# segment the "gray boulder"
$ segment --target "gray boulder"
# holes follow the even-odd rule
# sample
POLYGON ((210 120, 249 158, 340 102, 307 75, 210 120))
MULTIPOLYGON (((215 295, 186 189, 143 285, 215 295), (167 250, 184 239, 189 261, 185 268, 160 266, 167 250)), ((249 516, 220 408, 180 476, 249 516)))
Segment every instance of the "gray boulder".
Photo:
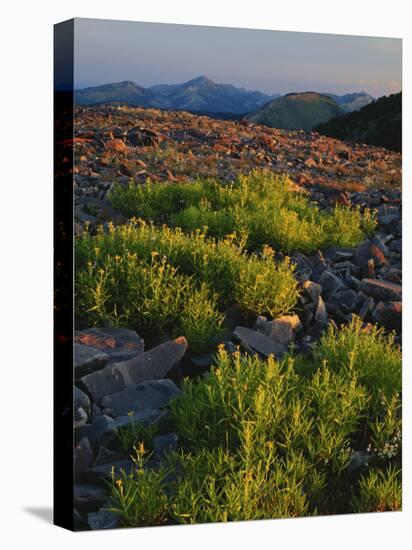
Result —
POLYGON ((130 415, 136 415, 146 410, 159 409, 166 406, 170 401, 181 394, 181 390, 169 379, 163 380, 155 380, 147 381, 125 389, 120 392, 109 395, 102 399, 102 406, 111 410, 115 418, 130 415))
POLYGON ((74 428, 77 429, 85 425, 91 417, 91 404, 88 396, 78 388, 74 386, 74 428))
POLYGON ((91 373, 104 367, 109 360, 109 355, 96 348, 77 343, 74 343, 74 361, 75 377, 79 378, 87 374, 91 373))
POLYGON ((95 401, 98 402, 104 397, 145 381, 165 378, 181 360, 188 346, 186 339, 183 336, 160 345, 145 353, 140 354, 129 360, 109 366, 102 370, 86 376, 81 379, 88 392, 92 395, 95 401))
POLYGON ((360 290, 366 294, 366 295, 371 296, 378 300, 383 301, 402 301, 402 289, 401 285, 387 281, 378 279, 372 279, 364 278, 361 282, 360 290))
POLYGON ((245 327, 238 326, 233 333, 233 336, 239 340, 243 344, 265 357, 272 355, 278 358, 281 358, 287 350, 286 346, 273 341, 263 334, 245 327))
POLYGON ((107 500, 107 493, 100 487, 88 484, 84 485, 74 485, 74 505, 80 513, 85 514, 99 510, 107 500))
POLYGON ((99 447, 109 445, 117 436, 117 428, 113 419, 106 415, 102 415, 95 420, 92 424, 89 424, 81 428, 81 437, 86 437, 88 440, 95 453, 98 452, 99 447))

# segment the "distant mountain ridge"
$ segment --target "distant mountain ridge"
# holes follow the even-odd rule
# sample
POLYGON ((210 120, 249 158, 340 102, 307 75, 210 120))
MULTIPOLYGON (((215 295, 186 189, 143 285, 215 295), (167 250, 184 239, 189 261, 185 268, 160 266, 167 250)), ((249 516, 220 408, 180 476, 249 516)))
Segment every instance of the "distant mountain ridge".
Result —
POLYGON ((75 90, 75 102, 80 105, 88 105, 106 103, 125 103, 132 106, 170 110, 183 110, 225 118, 239 119, 246 115, 249 120, 281 128, 310 130, 313 126, 333 118, 358 109, 374 100, 370 95, 363 92, 356 92, 340 96, 335 94, 311 92, 292 93, 282 96, 278 94, 267 95, 259 91, 251 91, 228 84, 216 83, 204 75, 185 82, 177 84, 161 84, 148 87, 143 87, 130 80, 114 83, 79 88, 75 90))
POLYGON ((380 146, 397 151, 401 151, 402 145, 402 92, 382 97, 375 101, 363 107, 358 111, 349 113, 342 117, 332 119, 316 127, 315 130, 322 134, 339 139, 372 145, 380 146))
POLYGON ((346 113, 356 111, 370 103, 376 99, 368 93, 361 91, 361 92, 349 93, 341 96, 334 94, 327 93, 323 94, 328 96, 335 100, 338 105, 342 111, 346 113))
POLYGON ((270 96, 258 91, 250 91, 243 88, 238 88, 229 84, 217 84, 203 75, 184 83, 171 85, 163 84, 145 88, 131 81, 127 81, 80 89, 75 91, 75 100, 77 104, 94 104, 110 102, 124 102, 130 105, 168 109, 216 113, 222 112, 240 114, 246 113, 256 109, 277 95, 270 96))

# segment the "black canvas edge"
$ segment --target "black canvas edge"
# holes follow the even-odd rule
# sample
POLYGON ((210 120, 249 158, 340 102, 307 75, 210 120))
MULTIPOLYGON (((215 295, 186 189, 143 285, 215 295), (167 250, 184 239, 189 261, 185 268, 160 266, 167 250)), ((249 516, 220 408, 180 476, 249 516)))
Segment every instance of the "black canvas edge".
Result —
POLYGON ((73 342, 74 338, 73 321, 74 298, 73 293, 73 234, 73 139, 74 21, 72 19, 54 25, 54 223, 54 380, 53 384, 54 396, 54 472, 53 477, 54 487, 53 524, 74 531, 74 475, 73 404, 73 342))

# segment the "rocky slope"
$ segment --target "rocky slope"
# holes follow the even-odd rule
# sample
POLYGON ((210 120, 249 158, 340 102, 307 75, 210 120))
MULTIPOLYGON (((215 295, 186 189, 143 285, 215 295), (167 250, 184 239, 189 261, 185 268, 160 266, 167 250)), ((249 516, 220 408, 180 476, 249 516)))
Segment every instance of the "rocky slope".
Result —
MULTIPOLYGON (((402 271, 401 155, 381 148, 341 142, 316 133, 294 132, 268 128, 244 121, 220 121, 179 112, 164 112, 152 109, 108 106, 80 107, 75 112, 75 163, 74 176, 76 231, 81 232, 86 221, 93 229, 97 224, 109 221, 124 223, 128 220, 110 204, 110 190, 115 182, 125 185, 131 180, 143 183, 148 176, 155 181, 186 181, 201 175, 218 177, 225 181, 259 166, 280 173, 288 172, 297 185, 304 189, 323 210, 338 204, 375 210, 378 222, 375 234, 354 249, 334 247, 309 256, 296 251, 290 257, 296 265, 301 297, 293 314, 274 319, 258 316, 252 324, 246 324, 235 305, 228 308, 226 319, 227 331, 221 341, 230 353, 239 345, 241 351, 265 357, 271 354, 281 357, 292 344, 298 352, 308 353, 330 322, 347 323, 355 313, 364 323, 364 331, 374 324, 396 331, 396 341, 401 342, 402 271)), ((201 356, 191 354, 184 336, 161 343, 148 351, 141 337, 133 330, 100 327, 80 330, 75 334, 75 498, 75 521, 78 529, 112 528, 118 526, 119 519, 105 509, 111 506, 106 483, 112 471, 129 470, 134 466, 121 444, 119 432, 137 420, 147 426, 157 425, 158 434, 154 437, 151 467, 156 468, 168 450, 178 448, 180 443, 177 436, 164 421, 166 404, 180 394, 179 384, 183 375, 202 374, 213 362, 213 350, 201 356)))

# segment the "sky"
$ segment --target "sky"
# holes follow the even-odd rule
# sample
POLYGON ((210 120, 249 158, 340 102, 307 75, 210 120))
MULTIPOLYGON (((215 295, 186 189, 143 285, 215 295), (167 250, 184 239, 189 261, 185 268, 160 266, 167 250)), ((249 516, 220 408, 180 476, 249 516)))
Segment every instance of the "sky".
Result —
POLYGON ((268 94, 310 91, 341 94, 357 91, 364 91, 376 97, 400 91, 402 74, 402 39, 260 30, 89 19, 75 19, 75 87, 80 87, 131 80, 144 87, 162 83, 175 84, 203 75, 218 83, 228 83, 251 90, 258 90, 268 94))

